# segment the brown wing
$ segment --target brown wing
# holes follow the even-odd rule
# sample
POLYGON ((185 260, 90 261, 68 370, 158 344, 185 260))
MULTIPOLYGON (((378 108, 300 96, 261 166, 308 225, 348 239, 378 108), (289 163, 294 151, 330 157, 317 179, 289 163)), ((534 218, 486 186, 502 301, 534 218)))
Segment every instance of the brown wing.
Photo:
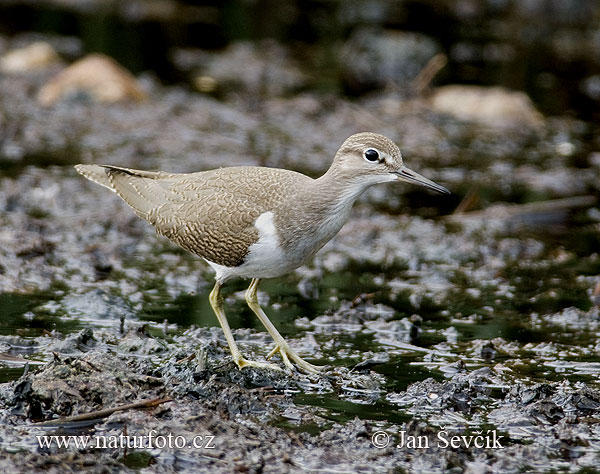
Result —
POLYGON ((189 174, 175 174, 141 171, 109 166, 80 165, 78 171, 88 178, 117 192, 138 215, 155 226, 158 233, 165 236, 185 249, 220 265, 235 266, 242 264, 250 245, 257 241, 259 235, 253 223, 262 213, 272 210, 293 191, 293 183, 299 179, 311 180, 303 175, 285 170, 256 167, 234 167, 189 174), (108 180, 104 179, 99 169, 103 169, 108 180))

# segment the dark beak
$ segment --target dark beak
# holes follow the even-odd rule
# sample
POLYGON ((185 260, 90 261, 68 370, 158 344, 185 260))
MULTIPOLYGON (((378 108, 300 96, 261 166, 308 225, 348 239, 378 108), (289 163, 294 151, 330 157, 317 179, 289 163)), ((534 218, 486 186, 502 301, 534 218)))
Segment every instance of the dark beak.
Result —
POLYGON ((397 171, 392 171, 392 174, 396 175, 398 180, 406 181, 412 183, 421 185, 441 193, 450 194, 450 191, 446 188, 403 166, 397 171))

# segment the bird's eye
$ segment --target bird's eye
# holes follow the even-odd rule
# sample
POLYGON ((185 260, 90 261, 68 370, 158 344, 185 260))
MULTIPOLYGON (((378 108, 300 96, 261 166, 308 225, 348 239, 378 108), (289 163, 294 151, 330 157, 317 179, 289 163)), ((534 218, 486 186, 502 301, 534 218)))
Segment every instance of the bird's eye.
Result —
POLYGON ((379 160, 380 156, 377 150, 370 148, 364 152, 364 157, 367 161, 371 162, 375 162, 379 160))

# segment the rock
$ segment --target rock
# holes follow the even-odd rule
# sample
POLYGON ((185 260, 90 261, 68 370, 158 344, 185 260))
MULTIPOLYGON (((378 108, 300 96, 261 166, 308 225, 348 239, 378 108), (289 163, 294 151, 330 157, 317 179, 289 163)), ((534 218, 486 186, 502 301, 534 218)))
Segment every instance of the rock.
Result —
POLYGON ((82 93, 89 95, 94 101, 112 103, 130 100, 139 101, 144 99, 145 95, 135 77, 111 58, 100 54, 91 54, 76 62, 59 73, 40 89, 37 100, 44 106, 48 106, 67 96, 82 93))
POLYGON ((207 75, 214 78, 216 82, 230 88, 242 87, 246 91, 265 94, 269 96, 279 96, 299 88, 305 84, 305 78, 295 63, 290 57, 286 49, 272 40, 266 40, 256 44, 245 42, 238 42, 231 45, 224 52, 213 59, 208 67, 207 75))
POLYGON ((580 88, 584 94, 593 100, 598 101, 600 100, 600 75, 598 74, 589 76, 580 83, 580 88))
POLYGON ((340 64, 343 84, 350 92, 361 93, 393 84, 401 88, 407 88, 429 62, 439 51, 438 45, 430 37, 417 33, 364 28, 356 31, 343 46, 340 55, 341 59, 340 64))
POLYGON ((180 49, 173 54, 173 61, 178 69, 192 72, 194 85, 200 92, 211 93, 218 89, 227 92, 247 92, 271 97, 278 96, 293 92, 306 85, 306 78, 286 48, 273 40, 264 40, 256 43, 241 41, 233 43, 220 53, 214 54, 194 49, 180 49))
POLYGON ((21 73, 28 72, 44 68, 59 62, 60 58, 52 46, 45 42, 40 41, 31 44, 25 47, 12 50, 5 54, 0 60, 0 71, 7 73, 21 73))
POLYGON ((521 92, 512 91, 499 87, 489 87, 465 85, 448 85, 436 89, 430 99, 431 107, 437 112, 451 115, 461 120, 476 122, 488 126, 504 128, 519 128, 523 127, 538 128, 543 124, 543 117, 537 110, 527 95, 521 92))

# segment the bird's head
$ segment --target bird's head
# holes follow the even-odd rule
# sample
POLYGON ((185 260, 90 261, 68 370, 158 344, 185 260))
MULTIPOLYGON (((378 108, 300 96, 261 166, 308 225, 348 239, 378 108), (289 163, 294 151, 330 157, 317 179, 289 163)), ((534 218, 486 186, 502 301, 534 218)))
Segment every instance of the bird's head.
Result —
POLYGON ((359 180, 367 186, 374 184, 399 180, 421 185, 441 193, 449 194, 449 190, 404 166, 400 150, 396 144, 385 136, 368 132, 361 132, 353 135, 346 139, 336 154, 334 165, 340 175, 347 179, 353 180, 359 180))

